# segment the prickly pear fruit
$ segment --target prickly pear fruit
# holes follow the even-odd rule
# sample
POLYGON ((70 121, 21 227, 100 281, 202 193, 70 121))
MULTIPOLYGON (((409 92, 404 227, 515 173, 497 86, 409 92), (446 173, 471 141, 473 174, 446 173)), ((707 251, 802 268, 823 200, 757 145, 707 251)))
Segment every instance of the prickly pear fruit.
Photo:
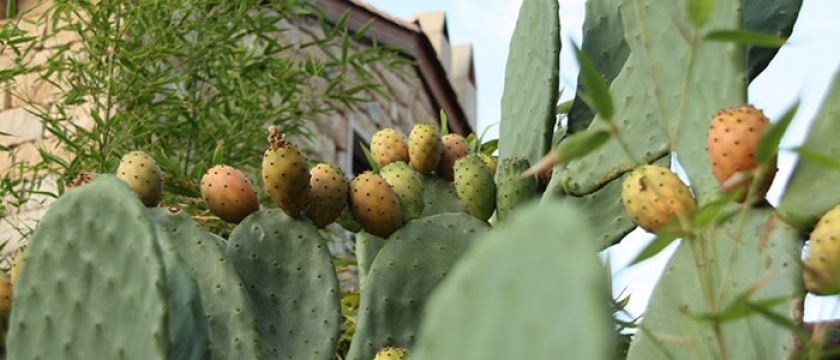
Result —
POLYGON ((527 159, 515 157, 503 159, 498 182, 496 204, 497 202, 497 218, 501 221, 508 216, 515 207, 532 199, 537 196, 537 182, 534 176, 523 177, 522 173, 529 169, 530 165, 527 159))
POLYGON ((80 172, 74 179, 70 180, 67 184, 68 189, 74 188, 85 185, 89 183, 99 175, 97 173, 89 172, 80 172))
POLYGON ((18 249, 14 257, 10 268, 9 273, 10 280, 13 286, 14 286, 17 277, 19 273, 20 269, 23 265, 24 261, 26 247, 25 246, 18 249))
POLYGON ((396 161, 401 161, 408 162, 408 146, 403 136, 395 130, 390 128, 386 128, 378 131, 372 136, 370 150, 375 162, 381 167, 396 161))
POLYGON ((380 237, 387 237, 401 226, 403 222, 403 217, 399 202, 399 198, 388 183, 380 176, 368 171, 357 176, 350 184, 350 207, 355 218, 367 232, 380 237))
POLYGON ((424 209, 423 186, 423 182, 421 175, 404 162, 399 161, 389 164, 381 169, 380 174, 385 181, 389 184, 397 195, 400 201, 400 205, 405 221, 420 217, 424 209))
POLYGON ((806 289, 813 294, 822 295, 831 295, 840 294, 840 284, 838 284, 838 276, 837 259, 840 252, 840 205, 832 209, 821 218, 812 232, 810 238, 810 245, 804 265, 803 277, 806 289))
POLYGON ((494 156, 489 155, 484 153, 479 153, 478 155, 491 171, 494 175, 497 171, 497 158, 494 156))
POLYGON ((436 170, 440 160, 442 149, 442 145, 440 136, 437 130, 433 125, 425 124, 417 124, 411 131, 408 139, 409 143, 408 147, 410 163, 414 169, 424 174, 429 174, 436 170))
POLYGON ((8 276, 4 273, 0 272, 0 342, 4 342, 8 328, 8 324, 11 312, 13 293, 13 285, 8 276))
POLYGON ((157 205, 161 199, 163 192, 163 176, 161 170, 155 160, 143 151, 133 151, 124 155, 121 159, 116 173, 117 177, 126 182, 129 186, 139 197, 142 202, 148 207, 152 207, 157 205))
POLYGON ((349 186, 344 174, 338 167, 332 164, 324 163, 319 163, 310 170, 309 204, 305 212, 316 227, 323 228, 332 223, 341 215, 347 204, 349 186))
MULTIPOLYGON (((743 188, 744 192, 738 201, 743 202, 747 195, 746 191, 753 181, 750 172, 756 169, 758 164, 754 156, 755 150, 762 135, 770 126, 770 122, 761 111, 750 105, 744 105, 722 110, 714 115, 707 139, 707 151, 712 164, 712 170, 721 187, 729 193, 743 188)), ((774 158, 769 166, 769 170, 759 176, 758 187, 753 190, 753 201, 763 199, 775 176, 776 168, 776 159, 774 158)))
POLYGON ((407 358, 408 353, 407 349, 403 348, 393 347, 386 347, 379 350, 375 356, 374 360, 403 360, 407 358))
POLYGON ((654 165, 641 165, 625 178, 622 185, 622 198, 625 209, 631 217, 633 222, 650 232, 655 232, 662 226, 679 216, 687 217, 695 210, 696 203, 688 188, 675 174, 665 167, 654 165))
POLYGON ((274 203, 292 217, 298 216, 306 205, 308 190, 310 182, 310 175, 307 169, 306 159, 302 156, 295 146, 285 140, 283 136, 275 126, 269 126, 269 147, 265 152, 262 164, 262 175, 266 190, 274 203))
POLYGON ((226 165, 217 165, 208 170, 204 175, 201 181, 201 195, 210 210, 221 219, 233 223, 238 223, 246 217, 259 209, 259 203, 254 189, 249 179, 239 170, 226 165))
POLYGON ((442 150, 440 161, 437 170, 438 175, 449 181, 452 181, 454 176, 452 168, 456 160, 457 160, 469 154, 469 147, 465 138, 458 134, 447 134, 441 138, 442 150))
POLYGON ((459 198, 469 214, 481 220, 488 220, 495 210, 496 190, 493 175, 491 171, 480 157, 476 155, 468 155, 456 161, 454 167, 454 187, 459 198))

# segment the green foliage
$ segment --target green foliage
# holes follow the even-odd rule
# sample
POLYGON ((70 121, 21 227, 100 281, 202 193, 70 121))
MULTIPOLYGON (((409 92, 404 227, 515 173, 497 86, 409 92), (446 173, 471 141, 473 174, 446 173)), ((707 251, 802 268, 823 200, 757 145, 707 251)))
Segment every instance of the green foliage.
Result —
POLYGON ((253 302, 264 358, 321 359, 333 359, 339 335, 340 319, 339 291, 335 268, 325 240, 320 235, 317 229, 308 222, 288 217, 281 209, 260 210, 245 219, 235 228, 229 239, 226 255, 236 270, 253 302))
POLYGON ((369 273, 362 287, 359 319, 356 332, 347 358, 353 360, 372 359, 379 348, 390 346, 409 347, 413 344, 428 296, 447 275, 451 268, 477 237, 488 229, 488 225, 468 215, 448 213, 431 216, 411 221, 389 237, 371 264, 369 273))
POLYGON ((433 294, 426 309, 427 314, 421 328, 417 344, 411 352, 411 359, 483 359, 605 359, 611 351, 612 332, 608 310, 604 271, 596 254, 596 236, 575 207, 550 201, 524 207, 502 225, 481 237, 433 294))
POLYGON ((59 140, 56 148, 42 149, 43 161, 3 175, 0 193, 5 205, 24 203, 41 180, 54 175, 62 185, 81 171, 113 172, 121 155, 133 149, 146 150, 157 160, 166 175, 165 203, 179 204, 194 214, 205 209, 199 198, 199 180, 203 171, 218 163, 226 163, 255 176, 255 160, 265 147, 265 125, 274 124, 289 135, 308 136, 302 124, 321 114, 368 99, 380 90, 367 65, 380 62, 385 66, 398 64, 395 50, 373 44, 358 45, 363 28, 354 34, 346 28, 346 17, 331 25, 324 13, 309 0, 260 1, 170 0, 137 3, 113 0, 58 0, 49 3, 45 12, 31 21, 50 24, 45 34, 26 35, 14 22, 3 23, 0 56, 10 56, 16 65, 1 72, 14 96, 41 120, 47 133, 59 140), (32 101, 20 83, 33 74, 58 92, 50 103, 32 101), (292 28, 301 25, 317 30, 313 38, 293 35, 292 28), (73 154, 65 162, 58 153, 73 154), (71 44, 63 42, 73 37, 82 39, 71 44), (35 57, 36 49, 49 49, 35 57))
POLYGON ((522 157, 534 164, 550 149, 555 120, 555 107, 558 96, 560 43, 559 38, 559 7, 556 0, 523 0, 510 44, 505 74, 505 86, 501 104, 501 119, 499 151, 500 159, 511 157, 522 157))

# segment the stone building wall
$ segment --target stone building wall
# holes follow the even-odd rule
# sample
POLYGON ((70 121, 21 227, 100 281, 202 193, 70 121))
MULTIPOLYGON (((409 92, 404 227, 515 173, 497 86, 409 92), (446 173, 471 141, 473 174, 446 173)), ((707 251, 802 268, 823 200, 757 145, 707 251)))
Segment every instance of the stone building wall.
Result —
MULTIPOLYGON (((309 139, 297 139, 309 157, 337 164, 352 175, 353 153, 354 146, 360 141, 367 142, 376 130, 387 127, 395 128, 407 135, 415 123, 437 123, 438 113, 415 68, 409 65, 396 70, 376 63, 368 69, 380 80, 391 99, 387 99, 377 94, 370 94, 375 101, 355 105, 351 108, 343 108, 337 113, 314 119, 309 125, 313 136, 309 139)), ((13 170, 16 163, 36 163, 41 160, 38 148, 42 146, 54 152, 56 140, 45 131, 38 118, 26 111, 24 98, 38 102, 48 101, 55 91, 49 84, 37 81, 36 76, 17 82, 16 89, 0 88, 0 131, 10 136, 0 136, 0 144, 12 148, 11 152, 0 152, 0 173, 13 170)), ((0 243, 10 242, 2 251, 6 254, 18 248, 19 230, 34 227, 52 201, 51 197, 38 195, 27 203, 17 207, 11 214, 0 214, 0 243)), ((284 34, 290 41, 304 41, 317 35, 322 31, 316 22, 305 19, 297 19, 292 22, 292 30, 284 34)), ((31 9, 39 0, 20 0, 19 9, 29 19, 37 19, 47 6, 43 5, 38 9, 31 9)), ((20 23, 30 31, 38 34, 46 32, 47 21, 33 24, 20 23)), ((57 192, 55 183, 48 181, 42 185, 42 191, 57 192)), ((91 119, 83 117, 81 110, 76 120, 84 126, 92 125, 91 119)), ((48 49, 40 49, 34 53, 35 59, 46 58, 48 49)), ((79 40, 65 35, 58 41, 71 44, 79 40)), ((7 57, 0 57, 0 68, 7 66, 11 60, 7 57)), ((314 51, 310 56, 323 56, 314 51)), ((71 154, 59 154, 67 158, 71 154)))

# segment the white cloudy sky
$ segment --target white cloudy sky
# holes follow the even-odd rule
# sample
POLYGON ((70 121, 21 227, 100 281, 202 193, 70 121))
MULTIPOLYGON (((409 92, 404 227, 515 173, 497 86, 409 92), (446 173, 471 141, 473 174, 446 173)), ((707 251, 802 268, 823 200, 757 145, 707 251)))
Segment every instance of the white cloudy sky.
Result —
MULTIPOLYGON (((800 110, 782 144, 783 148, 790 148, 803 142, 810 121, 818 110, 830 82, 840 63, 840 46, 836 38, 840 31, 840 23, 835 18, 840 12, 840 1, 828 0, 805 0, 792 36, 767 69, 750 87, 750 102, 763 109, 768 116, 774 120, 798 98, 801 102, 800 110)), ((508 45, 521 0, 366 0, 371 4, 403 19, 419 13, 441 10, 446 11, 450 40, 453 45, 468 42, 474 45, 478 90, 478 131, 500 120, 500 107, 508 45)), ((656 280, 676 244, 654 258, 631 268, 625 266, 651 238, 645 232, 638 230, 608 252, 616 276, 614 285, 617 292, 625 288, 632 294, 629 310, 634 316, 642 313, 656 280)), ((585 0, 560 0, 563 47, 561 55, 561 84, 568 89, 575 89, 577 69, 568 41, 580 42, 585 0)), ((835 297, 822 298, 808 297, 806 320, 840 316, 840 308, 835 297)), ((780 171, 767 197, 776 205, 796 159, 791 153, 782 152, 779 161, 780 171)), ((572 96, 573 91, 566 91, 565 97, 572 96)))

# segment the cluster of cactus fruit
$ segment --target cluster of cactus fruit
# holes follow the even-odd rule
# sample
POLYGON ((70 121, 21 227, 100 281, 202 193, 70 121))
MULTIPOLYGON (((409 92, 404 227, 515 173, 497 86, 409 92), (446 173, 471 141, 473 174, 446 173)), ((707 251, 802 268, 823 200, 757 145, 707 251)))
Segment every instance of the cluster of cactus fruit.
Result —
POLYGON ((354 332, 345 359, 602 359, 612 357, 617 327, 611 325, 602 265, 596 253, 619 241, 637 225, 658 236, 635 260, 645 260, 678 238, 682 239, 654 291, 644 317, 625 354, 630 359, 685 358, 782 358, 794 356, 813 339, 800 331, 802 298, 806 290, 815 294, 840 294, 840 193, 819 191, 840 182, 833 136, 840 107, 840 78, 836 79, 806 141, 808 160, 798 163, 777 210, 764 200, 775 175, 779 140, 795 111, 790 111, 775 125, 746 100, 746 79, 760 73, 775 53, 734 43, 704 41, 700 32, 723 27, 789 34, 801 1, 718 0, 705 17, 697 14, 702 8, 668 0, 588 0, 581 61, 582 83, 564 126, 556 126, 558 35, 557 1, 524 0, 511 44, 497 161, 477 142, 429 124, 416 125, 406 137, 396 129, 381 129, 370 140, 371 170, 350 179, 334 164, 310 162, 273 126, 261 166, 263 187, 278 209, 261 208, 253 183, 240 171, 224 164, 208 169, 201 181, 201 195, 211 213, 237 226, 227 239, 208 232, 178 207, 160 207, 164 177, 152 158, 140 151, 124 155, 115 176, 81 174, 43 217, 26 250, 15 257, 10 279, 0 278, 0 311, 8 320, 7 352, 11 358, 102 358, 333 359, 340 332, 342 310, 334 261, 319 230, 335 222, 354 233, 360 293, 355 304, 354 332), (679 157, 683 179, 670 169, 672 154, 679 157), (678 97, 661 93, 668 86, 685 90, 678 97), (807 233, 811 243, 804 261, 799 258, 807 233), (587 74, 587 55, 601 74, 587 74), (609 91, 597 92, 598 79, 609 91))

